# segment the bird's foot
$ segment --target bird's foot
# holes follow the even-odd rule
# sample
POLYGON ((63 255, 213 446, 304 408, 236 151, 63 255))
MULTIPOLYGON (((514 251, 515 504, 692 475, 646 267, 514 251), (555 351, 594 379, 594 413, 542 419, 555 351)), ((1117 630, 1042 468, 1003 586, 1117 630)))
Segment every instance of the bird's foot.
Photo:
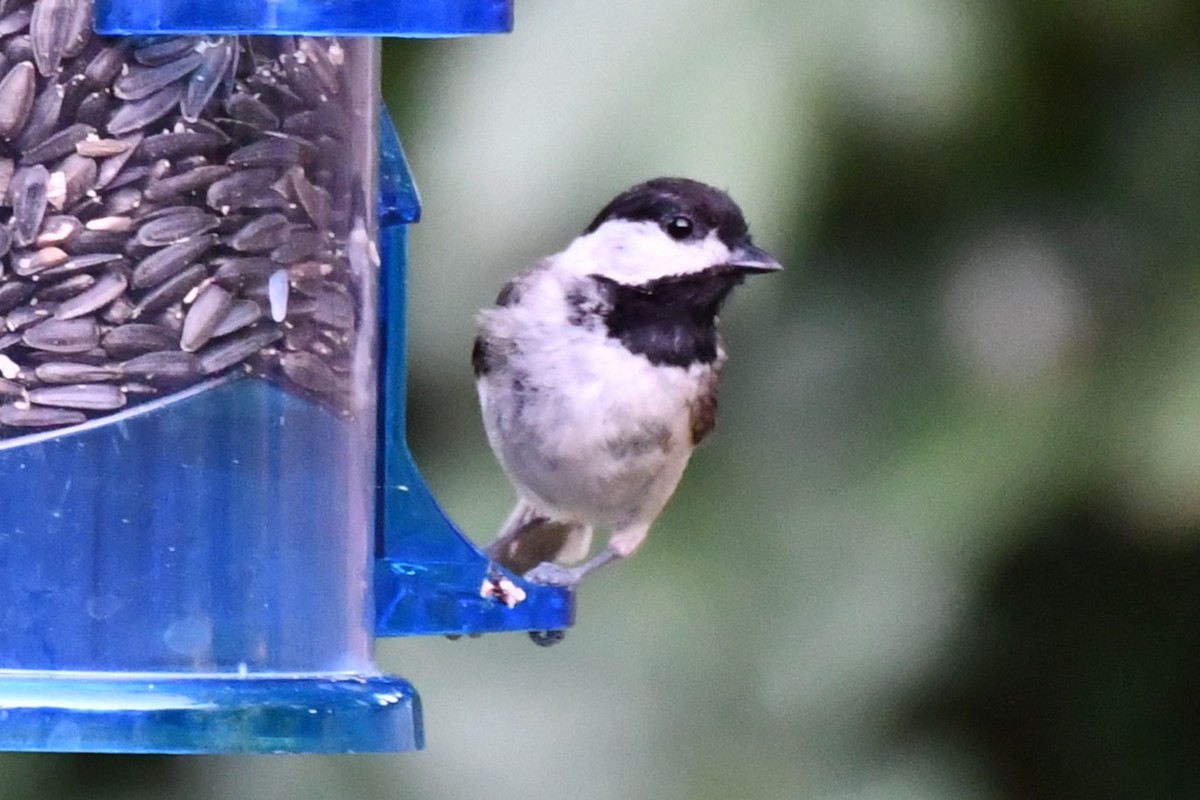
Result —
POLYGON ((549 562, 543 562, 523 575, 524 579, 535 584, 569 587, 574 587, 580 582, 587 571, 581 567, 569 568, 549 562))

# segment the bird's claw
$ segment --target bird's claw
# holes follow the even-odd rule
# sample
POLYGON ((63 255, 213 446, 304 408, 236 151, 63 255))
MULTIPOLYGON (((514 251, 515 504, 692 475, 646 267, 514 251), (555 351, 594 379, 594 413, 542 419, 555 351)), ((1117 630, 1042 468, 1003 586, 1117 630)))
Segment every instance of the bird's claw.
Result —
POLYGON ((578 568, 568 568, 549 562, 544 562, 522 575, 525 580, 535 584, 568 587, 572 587, 578 584, 583 576, 583 571, 578 568))

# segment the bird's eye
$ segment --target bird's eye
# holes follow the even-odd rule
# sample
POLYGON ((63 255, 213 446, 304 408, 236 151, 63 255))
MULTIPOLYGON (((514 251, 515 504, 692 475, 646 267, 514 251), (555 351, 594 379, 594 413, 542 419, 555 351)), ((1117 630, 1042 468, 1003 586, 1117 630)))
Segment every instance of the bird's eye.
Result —
POLYGON ((665 227, 666 231, 670 237, 678 241, 689 238, 693 233, 694 229, 694 225, 691 219, 685 216, 675 216, 668 220, 665 227))

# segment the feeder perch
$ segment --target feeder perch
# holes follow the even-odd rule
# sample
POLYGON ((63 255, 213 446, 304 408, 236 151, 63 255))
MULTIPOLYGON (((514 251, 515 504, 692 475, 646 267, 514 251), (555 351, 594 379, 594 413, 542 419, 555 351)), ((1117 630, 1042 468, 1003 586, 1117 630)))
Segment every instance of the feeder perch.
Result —
POLYGON ((422 713, 414 687, 375 668, 375 637, 562 630, 572 624, 572 595, 497 572, 440 509, 413 462, 405 437, 405 229, 420 216, 416 191, 379 93, 379 37, 497 33, 511 28, 511 0, 327 0, 209 3, 187 0, 44 0, 0 4, 0 48, 8 66, 0 81, 0 178, 7 178, 0 277, 0 594, 0 750, 120 752, 356 752, 410 750, 422 747, 422 713))

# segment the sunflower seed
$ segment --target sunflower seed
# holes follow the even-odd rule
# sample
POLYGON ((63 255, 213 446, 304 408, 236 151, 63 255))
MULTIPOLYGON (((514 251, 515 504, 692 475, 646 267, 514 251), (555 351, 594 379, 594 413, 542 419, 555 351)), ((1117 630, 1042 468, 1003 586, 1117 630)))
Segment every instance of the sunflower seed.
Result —
MULTIPOLYGON (((176 346, 182 333, 184 319, 183 302, 182 300, 172 304, 158 312, 152 319, 153 322, 167 332, 173 335, 176 346)), ((204 285, 203 281, 187 291, 184 299, 195 294, 204 285)))
POLYGON ((281 136, 270 136, 237 149, 227 157, 226 163, 232 166, 245 167, 291 167, 299 163, 301 156, 300 144, 294 139, 281 136))
POLYGON ((166 39, 158 38, 151 39, 149 43, 134 49, 133 58, 140 64, 148 66, 157 66, 176 59, 184 55, 195 48, 199 40, 195 37, 185 36, 166 39))
POLYGON ((83 423, 87 419, 84 413, 80 411, 40 407, 26 407, 13 404, 0 405, 0 425, 25 428, 59 427, 83 423))
POLYGON ((300 205, 305 211, 311 221, 320 229, 329 227, 331 215, 331 201, 328 194, 325 190, 313 185, 307 178, 301 168, 297 167, 290 169, 286 177, 288 186, 300 205))
POLYGON ((334 115, 338 112, 335 105, 329 104, 324 104, 316 109, 308 109, 291 114, 285 117, 281 126, 283 132, 305 137, 314 137, 324 132, 339 129, 339 123, 334 115))
POLYGON ((40 231, 33 242, 36 247, 43 247, 62 244, 75 235, 83 228, 83 224, 75 217, 68 215, 52 215, 44 218, 40 231))
POLYGON ((280 124, 279 119, 266 104, 256 97, 246 92, 240 92, 230 96, 225 102, 224 106, 226 111, 232 119, 247 123, 261 130, 273 130, 278 128, 280 124))
POLYGON ((300 98, 302 102, 308 105, 317 105, 328 102, 329 97, 325 92, 315 71, 309 63, 294 58, 284 60, 283 64, 287 77, 288 85, 300 98))
POLYGON ((27 381, 31 387, 37 384, 35 368, 39 364, 63 360, 67 358, 74 362, 94 366, 100 366, 111 363, 107 356, 101 348, 97 347, 89 350, 70 354, 66 356, 46 351, 32 350, 27 353, 27 357, 31 363, 27 367, 23 367, 23 380, 27 381))
POLYGON ((194 265, 175 276, 166 280, 146 293, 138 303, 134 312, 134 319, 146 313, 155 312, 181 300, 192 289, 205 279, 208 270, 202 265, 194 265))
MULTIPOLYGON (((48 202, 57 209, 61 209, 74 203, 83 197, 84 193, 94 184, 98 172, 95 160, 73 153, 63 161, 60 169, 50 174, 51 179, 48 183, 48 202), (61 181, 61 197, 57 186, 61 181)), ((77 209, 72 210, 79 216, 86 216, 77 209)), ((97 211, 102 210, 102 205, 96 202, 97 211)))
POLYGON ((176 243, 212 230, 218 226, 217 218, 201 209, 187 206, 177 206, 169 213, 159 215, 144 224, 139 228, 136 238, 137 242, 148 247, 156 247, 176 243))
POLYGON ((64 95, 62 109, 60 116, 64 119, 79 121, 77 117, 77 111, 83 100, 91 91, 82 75, 76 74, 67 77, 63 82, 64 95))
POLYGON ((245 83, 252 91, 259 94, 265 99, 285 113, 304 109, 308 107, 304 99, 289 87, 279 81, 276 75, 262 74, 256 74, 246 78, 245 83))
POLYGON ((70 23, 64 55, 70 59, 80 55, 86 48, 91 38, 93 23, 93 4, 88 2, 76 2, 69 19, 70 23))
POLYGON ((111 325, 121 325, 127 322, 132 318, 135 307, 133 302, 127 295, 123 295, 115 300, 106 307, 100 314, 101 319, 105 322, 111 325))
POLYGON ((24 388, 21 384, 9 379, 0 377, 0 397, 6 397, 11 398, 23 396, 24 388))
POLYGON ((185 120, 192 122, 196 121, 213 96, 228 72, 232 64, 235 49, 228 38, 223 37, 214 42, 206 41, 199 45, 201 62, 189 80, 181 104, 181 114, 185 120))
MULTIPOLYGON (((36 279, 50 279, 83 272, 119 262, 122 258, 121 254, 107 253, 90 253, 79 255, 73 255, 61 264, 40 271, 36 279)), ((82 238, 87 231, 80 233, 77 239, 82 238)))
POLYGON ((75 297, 63 302, 55 312, 55 319, 67 320, 96 312, 122 295, 129 284, 125 276, 115 272, 107 272, 102 276, 88 289, 75 297))
POLYGON ((85 225, 86 229, 92 231, 123 232, 129 231, 135 227, 134 220, 128 216, 114 215, 110 215, 90 219, 85 225))
POLYGON ((302 37, 297 40, 297 62, 307 64, 317 79, 320 88, 328 95, 335 95, 339 93, 340 87, 338 76, 338 68, 323 44, 311 37, 302 37))
POLYGON ((33 293, 36 287, 29 283, 15 282, 0 283, 0 314, 6 314, 27 300, 33 293))
POLYGON ((337 391, 341 383, 334 371, 323 361, 313 354, 301 351, 288 353, 281 356, 280 362, 285 375, 298 385, 317 392, 326 393, 337 391))
POLYGON ((228 241, 229 246, 240 252, 260 252, 273 250, 286 240, 292 225, 283 214, 271 213, 253 220, 236 232, 228 241))
POLYGON ((190 52, 178 58, 155 66, 132 66, 113 83, 113 94, 118 98, 131 101, 145 98, 190 74, 202 63, 202 56, 195 52, 190 52))
POLYGON ((147 187, 145 197, 151 201, 155 201, 167 199, 206 187, 210 187, 214 182, 228 175, 233 171, 230 167, 219 165, 211 165, 198 167, 182 174, 160 180, 147 187))
POLYGON ((113 359, 129 359, 149 352, 172 349, 175 345, 176 339, 157 325, 145 323, 127 323, 114 328, 102 337, 101 346, 113 359))
POLYGON ((193 377, 201 373, 201 361, 195 354, 176 350, 151 351, 124 362, 120 365, 121 373, 126 376, 133 376, 148 379, 180 380, 193 377))
POLYGON ((143 140, 142 134, 138 133, 117 140, 128 144, 128 148, 123 152, 107 158, 101 163, 96 180, 96 189, 101 190, 113 184, 143 140))
POLYGON ((121 255, 113 252, 121 249, 128 237, 122 233, 109 231, 89 229, 85 224, 85 229, 63 244, 63 249, 73 256, 80 255, 90 255, 104 253, 113 253, 115 258, 121 255))
POLYGON ((39 72, 44 76, 58 75, 60 64, 69 47, 74 48, 73 37, 82 36, 84 23, 90 27, 91 3, 78 0, 40 0, 34 4, 30 24, 30 34, 33 53, 39 72))
POLYGON ((69 257, 65 251, 57 247, 49 246, 30 251, 24 251, 12 254, 12 266, 15 274, 24 277, 31 276, 49 268, 65 263, 69 257))
POLYGON ((32 61, 34 57, 32 41, 30 34, 18 34, 4 39, 2 53, 9 63, 13 63, 21 61, 32 61))
POLYGON ((15 243, 24 246, 32 243, 43 220, 47 204, 47 183, 49 176, 47 169, 41 165, 19 168, 14 174, 10 186, 13 208, 14 234, 13 238, 15 243))
POLYGON ((77 154, 91 158, 107 158, 125 153, 130 149, 132 143, 128 140, 116 139, 104 139, 92 136, 76 143, 75 150, 77 154))
POLYGON ((94 89, 107 89, 117 77, 127 62, 128 54, 128 46, 122 39, 99 49, 84 68, 83 75, 88 85, 94 89))
POLYGON ((74 115, 77 122, 84 123, 97 128, 102 127, 109 116, 110 97, 108 93, 98 91, 87 94, 81 101, 74 115))
POLYGON ((76 353, 93 349, 99 342, 99 332, 95 319, 85 318, 66 320, 51 319, 41 322, 25 330, 22 339, 25 345, 36 349, 59 353, 76 353))
POLYGON ((96 279, 93 275, 82 273, 67 278, 59 282, 46 285, 37 292, 39 302, 49 301, 60 302, 68 300, 88 289, 95 283, 96 279))
POLYGON ((42 142, 54 131, 60 116, 65 93, 62 84, 50 83, 37 95, 26 123, 16 141, 18 148, 24 151, 42 142))
POLYGON ((278 340, 282 337, 282 331, 275 327, 253 328, 240 335, 228 337, 213 343, 199 353, 200 371, 207 375, 217 373, 246 359, 278 340))
POLYGON ((271 252, 271 258, 278 263, 288 265, 301 261, 313 255, 319 249, 322 242, 322 235, 315 230, 293 229, 287 239, 271 252))
POLYGON ((111 366, 59 361, 52 361, 38 365, 35 369, 36 378, 44 383, 55 384, 74 384, 113 381, 119 377, 118 371, 111 366))
POLYGON ((217 239, 216 233, 194 237, 158 250, 138 263, 133 272, 132 285, 135 289, 149 288, 177 274, 194 262, 216 243, 217 239))
POLYGON ((315 304, 312 314, 313 320, 319 324, 333 329, 348 330, 353 329, 355 321, 354 301, 344 289, 338 285, 332 284, 338 288, 321 292, 313 297, 315 304))
POLYGON ((118 136, 139 130, 161 118, 177 106, 182 96, 183 87, 179 84, 174 83, 145 98, 122 104, 109 120, 107 128, 110 134, 118 136))
POLYGON ((262 318, 262 311, 259 305, 251 300, 236 300, 231 306, 227 313, 214 329, 212 333, 213 338, 224 336, 253 324, 262 318))
POLYGON ((184 320, 179 347, 186 352, 194 352, 204 346, 212 337, 216 328, 222 321, 232 306, 232 297, 227 291, 215 284, 210 284, 202 290, 189 309, 184 320))
POLYGON ((75 123, 51 136, 36 146, 25 151, 20 161, 22 165, 38 164, 60 158, 74 151, 77 144, 95 134, 95 130, 92 126, 81 123, 75 123))
POLYGON ((22 331, 37 323, 44 321, 52 315, 54 308, 53 303, 42 303, 34 305, 38 300, 34 299, 31 304, 14 309, 8 313, 5 319, 5 327, 12 332, 22 331))
POLYGON ((246 207, 247 200, 259 196, 265 192, 272 191, 271 186, 278 177, 275 169, 247 169, 238 171, 213 183, 206 192, 206 201, 209 206, 224 213, 246 207))
POLYGON ((9 69, 0 82, 0 136, 10 139, 14 137, 26 123, 34 103, 36 86, 35 67, 29 62, 20 62, 9 69))
POLYGON ((0 21, 0 36, 7 36, 22 31, 28 27, 32 14, 32 9, 27 7, 16 10, 6 14, 0 21))
POLYGON ((155 160, 163 158, 176 159, 187 156, 208 154, 218 150, 226 143, 219 137, 207 132, 192 130, 181 130, 147 136, 137 152, 138 159, 155 160))
POLYGON ((243 289, 248 285, 264 283, 279 266, 268 258, 260 257, 224 257, 214 262, 216 268, 213 274, 214 280, 229 289, 243 289))
POLYGON ((48 386, 31 389, 28 393, 29 401, 37 405, 86 410, 113 410, 123 407, 126 403, 126 398, 118 386, 104 383, 85 383, 83 384, 48 386))

